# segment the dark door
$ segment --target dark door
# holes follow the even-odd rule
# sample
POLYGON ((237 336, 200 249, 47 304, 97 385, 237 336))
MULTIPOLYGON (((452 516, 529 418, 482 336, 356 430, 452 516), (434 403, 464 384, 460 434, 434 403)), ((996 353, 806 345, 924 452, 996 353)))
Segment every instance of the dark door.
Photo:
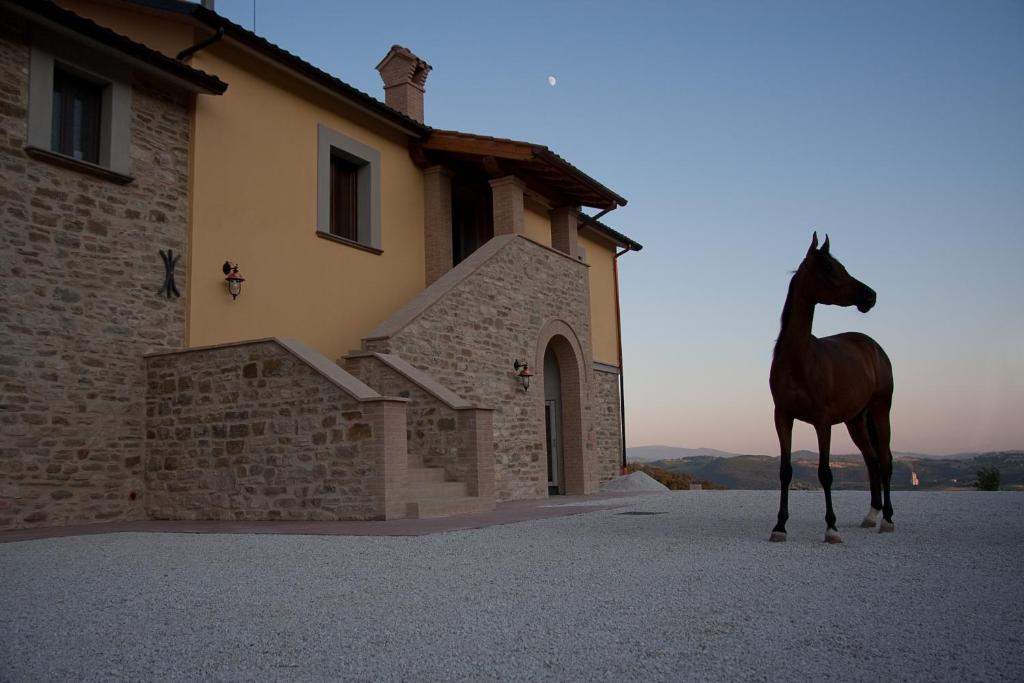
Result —
POLYGON ((549 347, 546 351, 544 362, 545 424, 549 496, 564 493, 564 484, 562 454, 561 403, 561 390, 560 371, 556 355, 549 347))
POLYGON ((485 180, 456 175, 452 180, 452 231, 453 265, 456 265, 493 237, 493 213, 490 187, 485 180))

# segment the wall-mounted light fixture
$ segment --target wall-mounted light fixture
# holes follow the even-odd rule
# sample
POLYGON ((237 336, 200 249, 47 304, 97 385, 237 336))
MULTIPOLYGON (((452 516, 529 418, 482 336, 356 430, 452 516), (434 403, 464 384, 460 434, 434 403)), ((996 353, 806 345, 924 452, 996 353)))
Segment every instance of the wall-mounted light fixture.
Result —
POLYGON ((223 271, 225 275, 225 279, 229 293, 232 295, 233 301, 240 294, 242 283, 246 280, 239 272, 239 266, 228 261, 223 264, 223 271))
POLYGON ((520 362, 517 358, 514 362, 514 368, 517 373, 517 376, 522 384, 524 391, 528 391, 530 384, 530 378, 535 374, 529 370, 529 366, 527 362, 520 362))

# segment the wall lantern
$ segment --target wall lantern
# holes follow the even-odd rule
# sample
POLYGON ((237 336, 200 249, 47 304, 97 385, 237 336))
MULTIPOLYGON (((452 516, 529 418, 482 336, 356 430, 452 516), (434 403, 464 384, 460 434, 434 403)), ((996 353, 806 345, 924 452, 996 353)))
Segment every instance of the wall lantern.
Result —
POLYGON ((222 268, 225 275, 225 279, 229 293, 232 295, 233 301, 240 294, 242 283, 246 280, 239 272, 239 268, 237 264, 232 264, 231 262, 225 261, 222 268))
POLYGON ((520 362, 517 358, 514 362, 514 368, 517 372, 517 376, 522 384, 524 391, 528 391, 530 384, 530 378, 535 374, 529 370, 529 365, 525 362, 520 362))

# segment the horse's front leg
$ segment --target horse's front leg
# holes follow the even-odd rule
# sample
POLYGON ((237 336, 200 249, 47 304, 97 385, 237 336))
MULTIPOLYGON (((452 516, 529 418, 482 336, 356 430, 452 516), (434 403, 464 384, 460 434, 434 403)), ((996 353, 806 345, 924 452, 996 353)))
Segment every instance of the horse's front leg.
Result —
POLYGON ((836 518, 833 507, 831 493, 831 488, 833 477, 829 463, 830 447, 831 424, 815 425, 819 447, 819 456, 818 477, 825 494, 826 506, 826 521, 827 527, 825 541, 829 543, 842 543, 841 538, 836 527, 836 518))
POLYGON ((776 408, 775 415, 775 425, 780 445, 780 482, 781 486, 780 507, 776 524, 769 539, 774 542, 784 542, 787 538, 785 525, 788 519, 788 492, 792 477, 791 454, 791 443, 793 424, 793 418, 782 413, 776 408))

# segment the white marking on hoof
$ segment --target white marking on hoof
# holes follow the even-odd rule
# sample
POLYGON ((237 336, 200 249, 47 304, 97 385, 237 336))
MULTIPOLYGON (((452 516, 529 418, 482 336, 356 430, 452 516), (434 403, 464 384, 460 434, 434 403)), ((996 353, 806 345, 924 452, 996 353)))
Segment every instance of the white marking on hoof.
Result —
POLYGON ((861 528, 873 528, 876 526, 878 517, 881 512, 881 510, 870 508, 868 513, 863 520, 861 524, 861 528))
POLYGON ((879 533, 891 533, 895 531, 894 523, 888 522, 883 519, 880 524, 879 533))
POLYGON ((826 542, 830 544, 837 544, 843 542, 839 534, 836 530, 831 529, 827 529, 825 539, 826 542))
POLYGON ((785 542, 787 539, 787 534, 784 532, 773 531, 771 534, 770 539, 771 542, 785 542))

